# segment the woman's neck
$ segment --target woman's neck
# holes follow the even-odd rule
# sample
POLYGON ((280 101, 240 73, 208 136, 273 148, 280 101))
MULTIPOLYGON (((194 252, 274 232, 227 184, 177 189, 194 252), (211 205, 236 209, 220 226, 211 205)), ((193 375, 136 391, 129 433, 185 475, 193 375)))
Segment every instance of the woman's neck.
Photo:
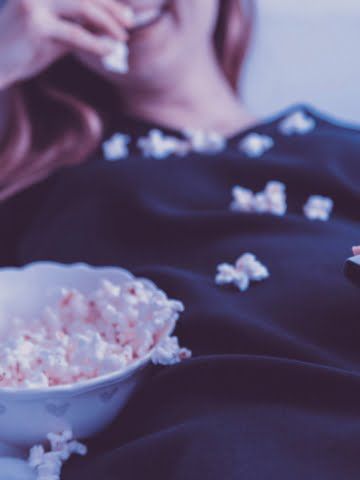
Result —
POLYGON ((191 65, 179 72, 175 72, 171 78, 161 80, 161 85, 148 84, 137 87, 133 85, 122 92, 122 106, 128 114, 134 116, 179 130, 186 128, 194 129, 211 130, 229 136, 249 127, 256 122, 256 118, 249 113, 237 97, 222 73, 214 57, 207 61, 197 62, 192 60, 191 65))

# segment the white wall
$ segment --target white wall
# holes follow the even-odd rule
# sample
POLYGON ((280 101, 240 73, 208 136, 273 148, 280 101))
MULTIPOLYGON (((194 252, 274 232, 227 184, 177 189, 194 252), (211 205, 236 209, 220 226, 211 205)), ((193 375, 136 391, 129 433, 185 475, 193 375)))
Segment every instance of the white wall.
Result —
POLYGON ((244 98, 253 111, 259 115, 269 115, 290 104, 298 102, 309 103, 338 117, 360 125, 360 0, 256 0, 258 5, 258 17, 253 48, 245 77, 244 98))

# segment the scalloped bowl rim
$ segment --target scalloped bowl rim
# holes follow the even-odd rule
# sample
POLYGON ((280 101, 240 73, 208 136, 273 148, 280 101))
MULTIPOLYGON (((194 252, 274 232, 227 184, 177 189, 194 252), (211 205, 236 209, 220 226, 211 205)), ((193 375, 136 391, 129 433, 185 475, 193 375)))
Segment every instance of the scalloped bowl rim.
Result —
MULTIPOLYGON (((18 397, 26 399, 54 395, 62 397, 64 395, 76 396, 96 389, 100 387, 107 387, 126 379, 143 366, 150 363, 152 354, 156 347, 153 347, 144 357, 140 358, 124 369, 116 371, 90 379, 71 384, 67 384, 49 387, 33 388, 24 388, 0 387, 0 398, 9 397, 18 397)), ((95 266, 82 262, 64 264, 51 261, 35 261, 20 267, 4 267, 0 268, 0 276, 4 273, 19 273, 36 268, 44 269, 49 268, 66 270, 75 269, 97 272, 103 272, 106 276, 106 272, 121 273, 126 276, 130 280, 138 280, 146 283, 150 288, 162 291, 149 279, 141 277, 136 277, 130 272, 122 267, 102 266, 95 266)), ((175 320, 162 338, 171 335, 175 327, 175 320)), ((176 320, 178 314, 174 314, 172 319, 176 320)))

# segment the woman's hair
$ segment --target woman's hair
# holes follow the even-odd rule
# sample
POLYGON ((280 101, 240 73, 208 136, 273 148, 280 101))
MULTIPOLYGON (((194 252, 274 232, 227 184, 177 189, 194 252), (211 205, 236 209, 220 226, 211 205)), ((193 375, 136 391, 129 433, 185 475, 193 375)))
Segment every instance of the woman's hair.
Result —
MULTIPOLYGON (((56 169, 62 166, 79 164, 85 160, 99 145, 106 132, 111 129, 116 117, 114 109, 115 89, 104 80, 84 67, 72 57, 66 57, 37 77, 14 86, 9 91, 9 117, 6 131, 0 146, 0 200, 4 200, 19 191, 45 178, 56 169)), ((214 36, 214 43, 219 63, 232 88, 237 92, 239 75, 244 61, 253 23, 253 0, 220 0, 218 21, 214 36)))

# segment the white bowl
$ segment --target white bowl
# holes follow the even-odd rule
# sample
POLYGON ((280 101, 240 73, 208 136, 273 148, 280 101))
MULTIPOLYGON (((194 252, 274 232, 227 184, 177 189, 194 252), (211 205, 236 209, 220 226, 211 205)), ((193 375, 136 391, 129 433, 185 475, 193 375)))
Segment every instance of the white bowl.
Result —
MULTIPOLYGON (((113 421, 146 374, 152 351, 124 370, 71 385, 63 385, 46 388, 24 389, 0 388, 0 442, 15 448, 28 448, 37 443, 43 442, 49 432, 57 432, 71 428, 76 439, 89 437, 101 431, 113 421)), ((89 293, 98 287, 100 279, 105 278, 118 284, 134 279, 134 276, 124 269, 113 267, 94 267, 84 264, 63 265, 50 262, 37 262, 22 268, 8 268, 0 269, 0 328, 4 327, 5 319, 17 315, 26 318, 40 313, 45 305, 53 304, 58 298, 62 287, 76 288, 85 293, 89 293)), ((174 314, 172 321, 164 336, 170 335, 174 329, 178 314, 174 314)), ((158 289, 150 280, 140 279, 152 289, 158 289)))

